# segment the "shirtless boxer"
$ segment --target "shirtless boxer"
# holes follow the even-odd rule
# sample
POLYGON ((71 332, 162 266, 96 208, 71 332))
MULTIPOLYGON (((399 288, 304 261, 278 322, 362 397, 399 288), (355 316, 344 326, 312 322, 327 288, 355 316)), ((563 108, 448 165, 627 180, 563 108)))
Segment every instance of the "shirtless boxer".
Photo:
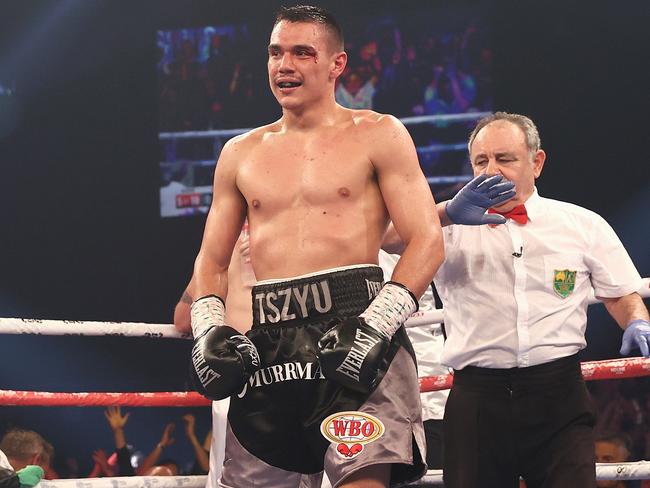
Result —
MULTIPOLYGON (((487 209, 514 197, 513 184, 498 177, 488 178, 480 176, 465 185, 452 200, 437 204, 437 211, 442 225, 457 224, 467 225, 502 224, 506 220, 503 216, 486 214, 487 209)), ((250 264, 250 243, 246 223, 233 252, 228 270, 228 292, 225 299, 226 323, 240 331, 248 331, 252 320, 251 289, 255 277, 250 264)), ((439 468, 442 454, 442 441, 439 424, 442 414, 448 391, 422 393, 422 411, 427 440, 427 463, 430 467, 439 468)), ((426 326, 409 329, 408 334, 414 347, 420 377, 448 372, 438 364, 441 346, 438 323, 426 326)), ((226 418, 229 402, 228 398, 212 403, 212 431, 209 466, 210 470, 206 488, 213 488, 221 473, 224 459, 226 418)), ((174 325, 181 332, 191 332, 190 306, 196 296, 195 283, 193 276, 174 310, 174 325)), ((382 243, 382 248, 399 254, 404 250, 404 244, 391 223, 382 243)), ((380 251, 379 264, 386 278, 391 277, 399 256, 380 251)), ((434 308, 432 293, 430 289, 421 297, 419 305, 421 311, 434 308)), ((325 476, 321 488, 330 487, 329 481, 325 476)))
POLYGON ((422 460, 424 448, 416 368, 402 322, 418 307, 416 298, 424 291, 443 258, 440 224, 430 209, 433 201, 408 132, 395 118, 368 111, 352 111, 335 104, 333 85, 347 64, 340 29, 328 13, 313 7, 293 7, 281 10, 271 35, 268 67, 271 90, 282 107, 282 119, 231 140, 224 146, 215 172, 214 197, 194 271, 197 299, 191 306, 195 376, 200 391, 212 400, 231 396, 225 460, 220 485, 226 487, 254 486, 285 487, 317 484, 324 467, 334 486, 382 487, 420 477, 426 468, 422 460), (227 268, 244 218, 249 217, 252 263, 259 282, 253 289, 253 326, 246 336, 226 325, 222 296, 227 293, 227 268), (384 285, 376 256, 390 218, 407 245, 390 282, 384 285))

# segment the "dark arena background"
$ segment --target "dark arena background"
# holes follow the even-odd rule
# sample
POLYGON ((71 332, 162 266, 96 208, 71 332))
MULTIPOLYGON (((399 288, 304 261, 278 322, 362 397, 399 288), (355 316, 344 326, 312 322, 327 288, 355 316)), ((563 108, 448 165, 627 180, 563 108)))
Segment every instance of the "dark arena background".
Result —
MULTIPOLYGON (((265 70, 266 45, 279 1, 3 1, 0 5, 0 317, 171 323, 172 310, 191 274, 210 199, 212 172, 227 131, 272 122, 280 113, 268 90, 265 70), (178 137, 174 133, 203 132, 196 137, 178 137), (210 57, 215 50, 225 53, 221 58, 210 57)), ((321 1, 342 23, 352 61, 343 81, 350 103, 372 103, 374 108, 415 122, 406 124, 415 139, 423 168, 438 199, 450 198, 461 183, 468 180, 469 164, 463 147, 472 123, 423 123, 425 115, 503 110, 529 115, 539 125, 543 147, 549 155, 538 188, 544 196, 576 203, 600 213, 615 228, 643 277, 650 276, 650 171, 648 169, 650 10, 646 1, 321 1), (426 90, 435 75, 463 84, 463 99, 436 102, 436 94, 426 90), (359 93, 372 78, 374 96, 350 101, 350 93, 359 93), (403 60, 411 63, 410 71, 402 74, 397 67, 403 60)), ((0 335, 0 389, 41 391, 178 391, 186 389, 190 342, 176 339, 86 338, 0 335)), ((55 446, 57 470, 65 472, 64 459, 75 457, 83 477, 91 470, 93 450, 113 451, 113 438, 101 408, 0 407, 0 437, 10 427, 18 426, 38 431, 55 446)), ((132 413, 126 427, 126 439, 136 450, 148 453, 158 442, 166 422, 176 422, 175 442, 165 453, 189 470, 194 454, 184 434, 182 414, 194 412, 201 440, 211 425, 209 408, 123 408, 132 413)), ((621 332, 599 304, 591 308, 583 360, 617 358, 621 332)), ((647 380, 633 380, 626 388, 638 397, 644 421, 650 422, 647 380)))

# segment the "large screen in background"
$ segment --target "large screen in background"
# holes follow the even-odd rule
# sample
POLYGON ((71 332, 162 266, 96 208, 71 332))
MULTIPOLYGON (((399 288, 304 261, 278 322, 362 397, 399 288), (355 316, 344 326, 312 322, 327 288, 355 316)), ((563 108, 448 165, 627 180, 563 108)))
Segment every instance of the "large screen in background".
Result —
MULTIPOLYGON (((349 64, 336 85, 336 100, 345 107, 360 109, 370 109, 395 115, 403 121, 414 139, 422 168, 437 200, 449 199, 470 177, 471 170, 467 160, 466 140, 469 132, 479 117, 492 109, 492 56, 489 27, 486 16, 477 9, 443 9, 427 7, 419 11, 396 12, 373 17, 342 19, 349 64)), ((207 212, 212 199, 212 182, 216 160, 224 143, 230 138, 251 128, 272 122, 280 116, 280 110, 270 93, 266 71, 266 49, 270 28, 263 32, 250 24, 237 24, 161 31, 157 32, 160 166, 160 208, 162 217, 181 216, 207 212)))

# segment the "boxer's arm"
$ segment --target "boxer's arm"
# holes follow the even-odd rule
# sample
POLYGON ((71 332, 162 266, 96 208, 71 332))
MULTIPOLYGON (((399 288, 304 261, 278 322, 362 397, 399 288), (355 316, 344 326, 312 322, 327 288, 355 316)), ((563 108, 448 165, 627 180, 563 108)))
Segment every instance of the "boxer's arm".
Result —
POLYGON ((190 308, 191 326, 195 340, 192 352, 191 377, 198 391, 209 399, 218 400, 230 396, 241 388, 255 369, 259 368, 260 360, 254 344, 246 337, 225 323, 225 299, 228 289, 228 269, 233 250, 246 216, 246 202, 237 185, 237 163, 243 156, 243 149, 237 146, 243 141, 241 136, 230 140, 224 146, 215 171, 212 205, 208 214, 201 247, 194 266, 194 279, 196 287, 196 297, 190 308))
POLYGON ((430 211, 435 204, 429 187, 420 167, 414 143, 404 125, 392 116, 382 116, 378 121, 369 145, 372 149, 371 160, 375 168, 384 201, 397 232, 405 244, 404 250, 395 268, 392 280, 405 286, 419 298, 426 289, 444 258, 443 240, 441 226, 437 213, 430 211))
MULTIPOLYGON (((384 236, 381 247, 385 251, 392 254, 401 254, 404 250, 405 244, 397 232, 392 221, 391 221, 384 236)), ((438 216, 442 228, 453 224, 449 219, 445 210, 446 205, 446 201, 435 204, 435 210, 438 216)))
POLYGON ((391 220, 385 234, 381 245, 381 249, 391 254, 401 254, 405 248, 404 243, 395 228, 391 220))
POLYGON ((215 172, 212 203, 207 218, 202 243, 194 265, 195 299, 213 294, 224 298, 227 293, 227 277, 228 267, 232 253, 246 215, 246 203, 236 184, 237 166, 237 158, 241 158, 241 150, 238 154, 239 137, 228 141, 222 150, 215 172))
POLYGON ((195 289, 194 278, 193 276, 181 297, 179 301, 176 305, 174 311, 173 323, 177 331, 184 333, 190 333, 191 329, 190 308, 193 301, 197 298, 195 289))

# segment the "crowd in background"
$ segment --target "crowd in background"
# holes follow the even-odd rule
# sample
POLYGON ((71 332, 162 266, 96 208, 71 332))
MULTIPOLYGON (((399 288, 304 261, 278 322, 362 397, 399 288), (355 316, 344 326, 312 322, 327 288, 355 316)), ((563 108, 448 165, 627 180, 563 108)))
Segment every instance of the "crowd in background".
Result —
MULTIPOLYGON (((371 109, 400 117, 438 115, 486 111, 492 109, 492 53, 489 33, 477 18, 457 19, 445 28, 417 22, 412 18, 385 17, 373 20, 363 19, 363 28, 346 28, 347 68, 337 82, 336 99, 342 106, 357 109, 371 109)), ((216 129, 246 128, 269 123, 280 114, 270 94, 265 59, 266 39, 255 38, 247 25, 158 31, 159 128, 161 132, 201 131, 216 129)), ((448 147, 464 143, 470 123, 440 123, 406 124, 419 150, 420 162, 426 175, 458 175, 468 173, 463 147, 448 147)), ((225 139, 192 139, 162 142, 161 161, 169 163, 180 160, 197 161, 215 160, 225 139)))
MULTIPOLYGON (((455 32, 434 32, 429 29, 402 28, 395 20, 383 19, 358 32, 346 33, 347 68, 338 81, 336 95, 338 102, 351 109, 372 109, 402 117, 417 115, 434 115, 489 110, 492 106, 491 71, 492 53, 487 32, 475 21, 469 21, 455 32)), ((158 46, 160 54, 158 68, 161 131, 176 131, 250 127, 269 122, 269 113, 264 111, 269 95, 264 59, 259 55, 264 46, 252 40, 246 25, 215 28, 211 27, 158 32, 158 46)))
POLYGON ((1 435, 0 449, 7 457, 16 472, 28 465, 37 465, 44 469, 44 479, 65 479, 125 476, 173 476, 181 474, 207 474, 209 465, 209 451, 212 434, 210 430, 201 440, 197 435, 195 418, 193 414, 184 414, 181 419, 184 427, 184 435, 180 442, 187 451, 192 453, 193 465, 183 466, 175 459, 165 455, 165 450, 177 441, 175 433, 176 424, 172 422, 163 426, 158 443, 153 446, 143 446, 127 436, 127 426, 131 412, 122 412, 121 407, 109 407, 104 411, 105 420, 112 433, 114 443, 110 446, 100 446, 86 456, 94 462, 91 472, 82 471, 83 460, 74 455, 57 455, 56 447, 56 439, 46 439, 39 433, 26 427, 12 427, 1 435))
POLYGON ((626 439, 631 458, 635 460, 650 459, 650 377, 642 377, 618 380, 607 380, 591 381, 587 384, 593 399, 598 416, 595 430, 597 435, 620 434, 626 439))

